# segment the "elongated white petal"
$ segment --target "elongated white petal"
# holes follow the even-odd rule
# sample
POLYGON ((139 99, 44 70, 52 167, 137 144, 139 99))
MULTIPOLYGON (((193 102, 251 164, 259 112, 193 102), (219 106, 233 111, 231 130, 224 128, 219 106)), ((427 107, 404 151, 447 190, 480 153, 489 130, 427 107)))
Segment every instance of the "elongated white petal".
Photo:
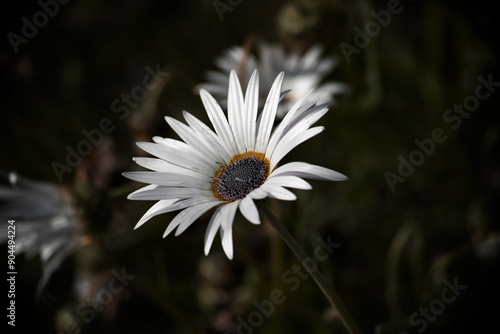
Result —
POLYGON ((210 202, 196 205, 190 207, 179 214, 178 216, 184 212, 190 209, 190 212, 185 214, 181 219, 181 221, 175 233, 175 237, 179 235, 183 232, 197 219, 203 214, 215 206, 221 203, 217 201, 210 202))
POLYGON ((143 225, 146 222, 151 218, 161 213, 169 212, 168 211, 168 209, 172 207, 174 203, 178 202, 178 199, 171 199, 167 200, 161 200, 154 204, 141 218, 135 226, 134 229, 136 229, 143 225))
POLYGON ((315 136, 324 130, 324 127, 314 127, 294 137, 289 140, 285 140, 280 141, 273 154, 270 161, 271 169, 272 171, 280 160, 294 148, 305 141, 315 136))
POLYGON ((131 199, 132 196, 135 196, 144 192, 156 189, 159 186, 155 185, 150 185, 143 187, 135 191, 128 195, 127 199, 131 199))
POLYGON ((275 80, 267 98, 261 117, 258 131, 256 141, 256 150, 259 152, 265 152, 269 141, 269 139, 276 115, 278 105, 282 82, 283 82, 284 73, 282 71, 275 80))
POLYGON ((137 143, 138 146, 145 151, 157 157, 165 160, 175 165, 192 170, 196 172, 201 173, 208 176, 212 176, 214 172, 214 168, 207 165, 206 162, 201 159, 197 153, 186 144, 184 143, 185 147, 174 147, 179 144, 174 141, 164 141, 169 144, 164 144, 141 142, 137 143))
POLYGON ((228 120, 232 130, 236 143, 237 148, 239 152, 244 152, 246 148, 245 138, 245 134, 246 130, 244 126, 247 117, 245 107, 243 95, 240 84, 237 77, 236 73, 233 69, 230 73, 229 85, 228 100, 228 120))
POLYGON ((311 164, 304 162, 291 162, 279 167, 273 171, 272 176, 283 175, 292 175, 311 179, 315 179, 333 181, 342 181, 347 180, 346 176, 340 173, 330 169, 323 167, 311 164))
POLYGON ((217 232, 221 225, 221 221, 220 217, 221 209, 225 206, 223 205, 219 207, 218 207, 212 216, 206 230, 204 242, 204 252, 207 256, 213 243, 214 238, 217 232))
POLYGON ((281 174, 275 175, 274 174, 266 180, 266 183, 270 185, 276 185, 278 186, 291 188, 308 190, 312 189, 312 187, 309 183, 302 179, 296 176, 290 175, 285 175, 281 174))
POLYGON ((232 260, 233 258, 233 249, 232 230, 232 226, 230 226, 226 229, 221 228, 220 230, 223 249, 228 259, 232 260))
POLYGON ((172 164, 161 159, 153 158, 141 157, 137 157, 132 159, 139 165, 145 168, 158 172, 165 172, 179 174, 193 177, 194 178, 206 179, 207 176, 189 169, 172 164))
POLYGON ((258 110, 259 100, 259 74, 257 70, 254 70, 248 84, 245 96, 245 100, 246 118, 245 134, 246 146, 249 151, 255 151, 256 122, 258 110))
POLYGON ((158 172, 173 172, 184 171, 188 171, 192 173, 196 172, 172 164, 164 160, 158 158, 142 157, 134 157, 133 160, 139 165, 145 168, 158 172))
POLYGON ((304 55, 301 60, 301 67, 305 69, 309 69, 313 67, 318 63, 318 59, 320 59, 320 56, 322 52, 322 48, 318 45, 314 45, 316 46, 311 47, 304 55))
POLYGON ((235 201, 235 202, 228 203, 224 205, 224 207, 221 212, 222 216, 222 221, 221 226, 224 230, 225 229, 229 228, 233 223, 235 214, 238 207, 239 201, 235 201))
POLYGON ((174 165, 173 165, 161 159, 156 158, 142 157, 134 157, 133 160, 134 161, 139 165, 143 167, 154 171, 161 172, 165 172, 170 171, 171 166, 179 167, 174 165))
POLYGON ((146 212, 140 220, 136 228, 140 226, 153 217, 160 214, 165 213, 171 212, 183 209, 194 205, 198 205, 203 203, 214 202, 214 199, 206 198, 189 198, 181 200, 179 199, 166 200, 162 200, 158 202, 151 208, 146 212), (171 204, 169 203, 174 202, 171 204))
POLYGON ((283 119, 274 131, 271 137, 266 150, 266 156, 271 156, 271 155, 282 136, 288 124, 292 121, 296 114, 299 109, 303 104, 310 92, 305 95, 296 103, 293 106, 287 113, 283 119))
POLYGON ((317 105, 313 101, 300 106, 300 100, 292 108, 281 123, 274 132, 271 139, 272 141, 269 145, 266 152, 266 156, 271 156, 279 142, 284 141, 290 141, 295 136, 304 132, 327 112, 326 104, 317 105))
POLYGON ((221 157, 214 152, 212 147, 205 141, 192 129, 188 126, 179 121, 167 116, 165 118, 167 122, 170 126, 186 143, 199 152, 201 157, 207 164, 217 167, 215 162, 221 157))
POLYGON ((205 132, 208 136, 208 134, 213 137, 217 137, 217 135, 204 123, 190 113, 186 111, 183 111, 183 115, 186 121, 191 127, 191 128, 196 131, 205 132))
POLYGON ((209 93, 202 89, 200 91, 200 95, 210 120, 216 132, 221 139, 222 143, 231 156, 233 156, 239 153, 235 144, 235 140, 233 134, 225 116, 222 110, 218 104, 215 100, 209 93))
POLYGON ((157 187, 156 189, 148 190, 144 190, 140 192, 135 192, 129 195, 127 199, 144 200, 159 200, 166 199, 183 198, 202 197, 209 198, 213 197, 213 193, 209 190, 205 190, 190 188, 183 188, 161 187, 157 187))
POLYGON ((239 201, 239 207, 240 211, 247 220, 254 224, 260 224, 260 220, 259 213, 255 204, 252 198, 248 196, 239 201))
POLYGON ((166 172, 146 172, 140 171, 138 172, 127 172, 123 173, 124 176, 130 179, 140 182, 153 184, 161 186, 178 187, 190 187, 200 189, 210 190, 210 183, 211 179, 200 175, 200 177, 194 177, 181 174, 166 172))
POLYGON ((226 149, 222 144, 219 137, 206 125, 198 119, 189 113, 185 111, 183 113, 184 117, 187 122, 196 133, 201 136, 206 143, 220 156, 220 161, 229 161, 232 157, 226 149))
POLYGON ((267 192, 259 187, 255 189, 246 196, 257 200, 259 199, 263 199, 267 197, 267 192))
POLYGON ((233 251, 232 230, 232 226, 237 207, 238 207, 238 201, 224 205, 221 211, 221 230, 220 228, 223 249, 229 259, 233 259, 233 251))
POLYGON ((287 125, 278 139, 281 140, 284 136, 294 132, 298 133, 302 132, 306 130, 312 125, 318 121, 328 110, 327 105, 325 104, 317 105, 313 103, 313 104, 308 107, 304 108, 299 108, 299 110, 293 118, 287 125))
POLYGON ((173 220, 169 224, 163 235, 163 239, 167 236, 176 228, 178 228, 175 234, 175 237, 181 233, 203 214, 218 203, 202 203, 196 205, 190 206, 185 209, 175 216, 173 220), (183 226, 181 230, 179 229, 181 225, 183 226))
POLYGON ((282 200, 291 201, 296 200, 296 196, 290 191, 280 186, 264 183, 261 187, 262 189, 266 191, 269 197, 276 198, 282 200))

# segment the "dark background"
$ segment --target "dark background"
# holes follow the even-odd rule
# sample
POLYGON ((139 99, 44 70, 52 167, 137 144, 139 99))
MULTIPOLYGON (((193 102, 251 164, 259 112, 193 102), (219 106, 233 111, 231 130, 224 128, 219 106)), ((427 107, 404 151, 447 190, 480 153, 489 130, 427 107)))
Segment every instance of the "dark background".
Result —
POLYGON ((126 201, 126 195, 140 185, 122 178, 121 172, 138 168, 130 158, 141 154, 133 143, 156 136, 175 136, 163 120, 165 114, 178 118, 185 109, 206 122, 207 118, 193 87, 204 81, 203 72, 215 69, 214 60, 226 48, 256 39, 304 49, 315 43, 323 44, 325 56, 337 55, 340 65, 325 78, 348 83, 353 93, 342 97, 320 122, 327 130, 298 148, 286 159, 306 161, 343 172, 350 180, 340 183, 313 182, 313 191, 297 191, 298 201, 287 203, 271 201, 271 207, 308 253, 329 236, 342 245, 319 267, 339 293, 364 333, 416 333, 420 326, 411 326, 407 317, 441 296, 445 280, 467 285, 467 289, 427 326, 425 333, 477 333, 498 331, 500 236, 499 232, 500 150, 499 93, 495 90, 456 130, 442 120, 445 111, 474 93, 480 75, 500 82, 497 12, 489 1, 402 1, 403 10, 348 63, 339 46, 342 41, 354 45, 355 29, 372 20, 369 11, 387 9, 387 1, 325 1, 291 2, 243 0, 220 20, 211 1, 122 1, 74 0, 60 6, 57 14, 15 53, 6 35, 10 32, 20 34, 23 15, 32 21, 33 14, 40 10, 38 2, 12 1, 1 10, 2 36, 0 55, 0 136, 1 168, 37 180, 50 182, 69 189, 80 189, 80 206, 84 212, 82 245, 53 275, 41 299, 35 299, 35 289, 42 272, 40 260, 18 256, 16 332, 60 333, 73 321, 83 333, 213 333, 236 332, 237 317, 245 319, 257 309, 251 302, 269 299, 274 288, 284 290, 286 298, 254 333, 344 333, 335 313, 310 277, 302 281, 299 289, 291 291, 280 275, 299 262, 265 222, 256 228, 238 215, 235 222, 235 260, 226 260, 217 238, 208 258, 203 255, 203 235, 210 215, 205 215, 179 237, 160 238, 173 214, 160 215, 133 232, 135 223, 152 203, 126 201), (147 66, 155 68, 157 64, 170 75, 164 88, 152 94, 123 121, 111 109, 111 102, 141 83, 147 66), (98 147, 59 182, 51 164, 66 161, 66 146, 74 148, 85 138, 81 131, 96 129, 103 118, 109 118, 115 127, 98 147), (400 155, 407 159, 417 147, 414 141, 428 139, 435 128, 442 128, 448 138, 391 192, 383 173, 397 173, 400 155), (93 296, 122 267, 135 279, 89 322, 77 310, 85 296, 93 296), (285 15, 285 5, 298 7, 299 18, 285 15))

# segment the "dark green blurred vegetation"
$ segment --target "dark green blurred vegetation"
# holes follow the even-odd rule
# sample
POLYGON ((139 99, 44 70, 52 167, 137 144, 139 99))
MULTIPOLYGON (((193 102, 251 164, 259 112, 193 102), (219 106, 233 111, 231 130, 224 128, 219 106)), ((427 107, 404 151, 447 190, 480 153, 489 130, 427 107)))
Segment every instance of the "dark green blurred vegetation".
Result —
POLYGON ((74 148, 85 138, 81 131, 97 129, 102 118, 110 118, 115 128, 72 172, 64 173, 61 185, 74 190, 85 213, 83 246, 55 272, 43 298, 35 302, 34 293, 41 271, 38 259, 18 258, 18 332, 62 333, 72 320, 86 333, 235 333, 238 317, 245 319, 257 309, 251 302, 269 299, 274 288, 283 290, 286 298, 254 333, 344 333, 337 316, 313 281, 305 278, 295 292, 280 277, 298 261, 266 223, 255 227, 238 215, 235 222, 235 260, 226 260, 217 237, 209 257, 203 256, 203 238, 210 215, 204 216, 179 237, 160 238, 175 213, 156 217, 134 232, 135 223, 153 203, 126 201, 126 194, 141 186, 120 176, 123 171, 138 170, 131 157, 142 154, 133 143, 150 140, 152 136, 175 137, 162 116, 180 117, 183 109, 208 122, 194 86, 204 81, 203 72, 215 68, 214 60, 224 49, 255 39, 304 48, 316 42, 324 45, 325 55, 336 55, 341 63, 326 79, 349 83, 353 93, 342 97, 320 122, 327 130, 293 151, 285 160, 306 161, 340 171, 350 178, 344 183, 313 182, 312 191, 295 191, 299 200, 289 203, 269 201, 273 210, 308 253, 329 236, 341 246, 319 268, 335 287, 364 333, 415 333, 421 326, 411 326, 407 317, 440 296, 446 278, 469 287, 431 323, 424 333, 485 333, 492 326, 498 331, 500 264, 500 140, 499 91, 492 93, 455 131, 443 119, 444 111, 475 93, 479 75, 500 81, 497 13, 488 1, 402 1, 403 10, 348 63, 339 46, 342 41, 353 45, 354 29, 372 20, 369 10, 387 9, 387 1, 243 1, 220 20, 211 1, 120 1, 74 0, 60 7, 58 14, 15 54, 6 36, 9 31, 20 33, 23 15, 29 18, 40 9, 35 1, 12 2, 2 10, 3 35, 0 56, 1 86, 0 140, 1 168, 34 179, 59 183, 51 164, 55 161, 65 164, 66 146, 74 148), (407 158, 417 147, 414 141, 429 138, 435 128, 442 128, 448 138, 392 192, 383 174, 389 171, 397 173, 400 155, 407 158), (111 110, 111 103, 142 83, 147 68, 158 65, 171 76, 123 121, 111 110), (77 310, 85 296, 96 292, 110 280, 112 270, 124 268, 136 278, 89 322, 77 310))

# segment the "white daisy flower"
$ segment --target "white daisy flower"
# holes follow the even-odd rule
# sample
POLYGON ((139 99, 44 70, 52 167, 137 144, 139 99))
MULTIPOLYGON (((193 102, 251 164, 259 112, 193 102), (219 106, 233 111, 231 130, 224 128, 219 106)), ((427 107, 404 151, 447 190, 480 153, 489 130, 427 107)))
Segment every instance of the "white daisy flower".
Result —
POLYGON ((277 45, 259 44, 259 59, 243 48, 235 46, 225 51, 222 57, 216 59, 216 65, 221 71, 209 71, 206 75, 208 82, 198 85, 197 88, 202 88, 213 94, 222 106, 226 105, 227 97, 228 74, 232 69, 236 69, 241 82, 246 82, 254 69, 258 69, 261 74, 261 81, 259 105, 263 106, 266 95, 270 90, 275 77, 281 72, 285 72, 286 76, 283 81, 283 91, 290 91, 278 106, 278 117, 282 118, 287 111, 305 94, 314 89, 307 101, 318 101, 331 104, 335 102, 335 95, 349 92, 348 86, 342 83, 334 82, 321 83, 325 76, 337 66, 338 60, 332 56, 321 59, 322 49, 319 45, 313 46, 302 55, 298 52, 287 52, 281 47, 277 45))
POLYGON ((237 208, 252 224, 260 224, 260 218, 254 200, 270 197, 285 200, 295 200, 296 196, 285 188, 311 189, 311 185, 301 178, 308 178, 335 181, 346 180, 345 176, 332 170, 303 162, 291 162, 278 167, 280 160, 296 146, 323 131, 323 127, 310 127, 327 112, 327 104, 304 103, 305 98, 300 99, 290 110, 280 124, 272 131, 273 125, 277 111, 284 74, 280 73, 272 85, 263 110, 258 118, 259 82, 258 71, 253 72, 244 97, 235 71, 231 71, 229 81, 228 118, 216 101, 205 89, 200 91, 201 98, 215 132, 188 112, 183 113, 187 125, 170 117, 166 117, 167 122, 182 140, 154 137, 155 143, 139 142, 137 146, 158 158, 134 158, 138 164, 153 171, 126 172, 124 176, 137 181, 151 184, 130 194, 127 198, 137 200, 158 200, 137 223, 136 229, 157 214, 182 210, 170 223, 164 233, 163 238, 176 229, 175 236, 181 234, 203 214, 212 208, 217 207, 206 230, 204 252, 208 254, 216 234, 220 230, 223 249, 230 260, 233 256, 232 225, 237 208))
POLYGON ((15 244, 16 254, 24 254, 29 258, 40 256, 43 266, 43 275, 39 282, 37 295, 39 295, 50 279, 55 270, 59 268, 62 262, 82 245, 80 222, 70 199, 69 193, 62 188, 50 183, 40 182, 20 177, 15 173, 8 173, 9 186, 0 186, 0 224, 2 228, 0 232, 0 243, 8 242, 6 225, 9 220, 15 220, 15 244))

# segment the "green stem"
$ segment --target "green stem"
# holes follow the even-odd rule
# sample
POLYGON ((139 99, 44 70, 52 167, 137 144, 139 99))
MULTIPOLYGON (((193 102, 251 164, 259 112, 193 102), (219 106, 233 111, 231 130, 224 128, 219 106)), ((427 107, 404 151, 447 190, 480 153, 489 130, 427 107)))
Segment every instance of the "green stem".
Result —
MULTIPOLYGON (((352 334, 361 334, 360 330, 347 310, 347 309, 342 301, 335 291, 330 287, 325 278, 316 268, 313 270, 307 266, 303 266, 313 278, 332 305, 337 311, 339 313, 340 317, 348 331, 352 334)), ((278 233, 302 263, 308 258, 308 257, 294 238, 279 221, 270 209, 265 201, 258 201, 257 204, 271 225, 278 233)))

